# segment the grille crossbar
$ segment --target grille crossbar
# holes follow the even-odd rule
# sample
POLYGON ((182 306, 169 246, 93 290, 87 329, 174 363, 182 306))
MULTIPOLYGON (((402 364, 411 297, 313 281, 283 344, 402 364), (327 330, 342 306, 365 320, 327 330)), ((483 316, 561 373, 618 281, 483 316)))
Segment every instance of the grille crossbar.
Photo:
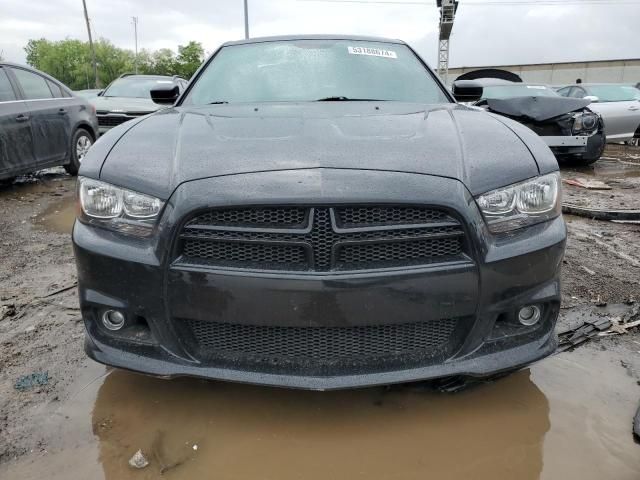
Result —
POLYGON ((314 271, 318 272, 371 269, 410 265, 428 264, 464 258, 464 232, 459 221, 441 210, 423 207, 382 207, 355 206, 351 207, 269 207, 218 209, 206 211, 189 220, 181 231, 178 262, 182 263, 267 270, 314 271))

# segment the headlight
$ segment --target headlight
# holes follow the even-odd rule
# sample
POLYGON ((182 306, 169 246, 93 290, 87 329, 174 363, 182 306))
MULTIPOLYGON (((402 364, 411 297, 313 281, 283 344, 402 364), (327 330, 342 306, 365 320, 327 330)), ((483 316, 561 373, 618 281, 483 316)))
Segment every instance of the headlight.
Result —
POLYGON ((555 218, 560 214, 560 178, 559 173, 552 173, 485 193, 476 198, 477 203, 484 216, 486 222, 490 231, 494 233, 500 233, 516 229, 555 218))
POLYGON ((111 185, 107 183, 83 177, 78 177, 78 193, 81 209, 80 221, 137 236, 148 236, 152 231, 156 220, 162 208, 163 202, 157 198, 111 185))
POLYGON ((586 133, 593 134, 597 129, 598 120, 598 116, 594 113, 590 112, 582 112, 574 114, 574 121, 572 129, 572 134, 586 133))

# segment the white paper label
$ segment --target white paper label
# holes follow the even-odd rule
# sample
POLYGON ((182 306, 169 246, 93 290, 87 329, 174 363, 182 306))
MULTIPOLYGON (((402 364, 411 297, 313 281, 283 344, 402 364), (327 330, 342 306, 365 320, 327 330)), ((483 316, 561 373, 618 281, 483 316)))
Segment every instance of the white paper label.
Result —
POLYGON ((366 47, 357 47, 349 46, 348 49, 349 54, 356 55, 363 55, 390 58, 396 59, 397 55, 395 51, 376 48, 366 47))

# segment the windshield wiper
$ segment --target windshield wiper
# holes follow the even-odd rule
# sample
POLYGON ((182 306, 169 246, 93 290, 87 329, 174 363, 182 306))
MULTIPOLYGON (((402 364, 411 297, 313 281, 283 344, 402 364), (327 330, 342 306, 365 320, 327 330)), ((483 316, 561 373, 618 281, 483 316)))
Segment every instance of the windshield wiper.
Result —
POLYGON ((386 101, 384 100, 379 99, 357 98, 350 98, 343 96, 334 96, 330 97, 327 97, 315 100, 315 101, 319 102, 332 101, 386 101))
POLYGON ((215 101, 207 103, 210 105, 221 104, 227 104, 230 102, 226 101, 215 101))

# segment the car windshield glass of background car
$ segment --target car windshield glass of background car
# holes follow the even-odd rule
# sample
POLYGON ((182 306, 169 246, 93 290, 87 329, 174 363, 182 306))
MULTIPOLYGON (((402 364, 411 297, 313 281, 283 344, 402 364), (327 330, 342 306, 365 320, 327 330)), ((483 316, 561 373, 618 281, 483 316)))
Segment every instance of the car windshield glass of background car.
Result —
POLYGON ((606 102, 627 101, 640 100, 640 90, 636 89, 635 87, 622 85, 593 85, 588 87, 589 89, 589 95, 597 96, 600 102, 606 102))
POLYGON ((118 97, 141 98, 150 98, 150 91, 163 85, 174 83, 168 79, 151 79, 131 77, 129 78, 125 77, 114 81, 105 91, 103 95, 105 97, 118 97))
POLYGON ((302 102, 326 99, 361 100, 383 100, 432 104, 451 101, 413 52, 403 44, 339 40, 305 40, 301 41, 286 41, 233 45, 221 49, 197 80, 184 104, 203 105, 212 103, 269 102, 302 102))
POLYGON ((519 97, 528 97, 532 96, 537 97, 541 96, 552 97, 560 96, 555 91, 543 85, 501 85, 499 86, 488 86, 483 89, 483 98, 496 99, 505 99, 519 97))

